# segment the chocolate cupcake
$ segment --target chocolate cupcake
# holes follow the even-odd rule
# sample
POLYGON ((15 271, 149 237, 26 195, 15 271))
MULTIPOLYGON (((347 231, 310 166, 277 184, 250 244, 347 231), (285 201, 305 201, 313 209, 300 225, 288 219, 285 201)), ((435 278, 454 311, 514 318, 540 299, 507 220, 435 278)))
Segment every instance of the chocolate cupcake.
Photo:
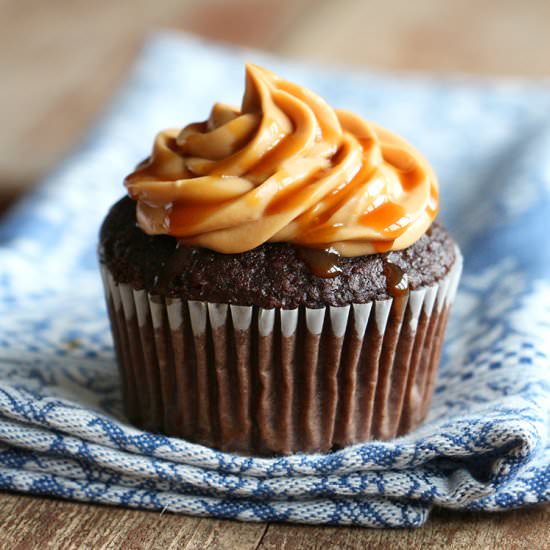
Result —
POLYGON ((208 120, 158 134, 151 155, 125 181, 129 196, 113 206, 101 229, 99 254, 128 418, 140 427, 227 451, 258 455, 324 452, 372 439, 386 439, 402 435, 417 426, 427 414, 437 370, 446 323, 461 272, 461 258, 457 247, 441 224, 434 221, 438 208, 438 185, 432 170, 422 156, 401 138, 349 112, 333 110, 317 95, 250 64, 246 69, 246 88, 241 109, 216 103, 208 120))

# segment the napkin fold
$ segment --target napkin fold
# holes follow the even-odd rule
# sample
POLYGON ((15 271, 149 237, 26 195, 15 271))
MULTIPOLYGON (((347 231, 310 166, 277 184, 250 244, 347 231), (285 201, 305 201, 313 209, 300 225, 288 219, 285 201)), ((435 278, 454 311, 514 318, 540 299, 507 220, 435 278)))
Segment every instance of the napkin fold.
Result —
POLYGON ((136 507, 246 520, 385 526, 417 526, 425 522, 433 505, 456 509, 501 510, 550 501, 550 245, 548 239, 550 211, 550 82, 495 81, 328 70, 308 67, 259 53, 223 47, 181 35, 159 34, 148 42, 122 91, 83 145, 0 224, 0 489, 136 507), (465 252, 465 271, 448 330, 447 342, 429 418, 420 429, 395 441, 363 443, 331 454, 264 459, 226 454, 181 440, 144 432, 129 426, 122 411, 119 384, 96 258, 97 231, 110 205, 123 194, 122 179, 135 163, 148 155, 156 130, 206 118, 212 102, 238 103, 243 88, 244 61, 254 61, 314 90, 335 106, 353 110, 403 135, 428 156, 441 180, 442 218, 465 252))

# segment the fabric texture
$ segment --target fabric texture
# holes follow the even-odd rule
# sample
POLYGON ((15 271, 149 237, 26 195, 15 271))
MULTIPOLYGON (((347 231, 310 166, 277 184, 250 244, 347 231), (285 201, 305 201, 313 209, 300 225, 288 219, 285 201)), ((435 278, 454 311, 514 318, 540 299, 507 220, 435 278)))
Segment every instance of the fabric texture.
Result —
POLYGON ((550 209, 550 82, 502 82, 323 70, 298 65, 262 54, 224 48, 188 37, 165 34, 149 40, 123 91, 84 144, 39 189, 24 200, 0 226, 0 488, 80 500, 228 518, 374 526, 416 526, 425 522, 432 506, 476 510, 501 510, 550 501, 550 447, 548 435, 550 406, 550 247, 548 236, 550 209), (206 118, 215 100, 238 104, 243 88, 243 63, 249 59, 318 92, 334 106, 347 108, 402 134, 431 160, 440 178, 442 202, 441 217, 459 243, 465 256, 465 270, 448 331, 445 352, 429 418, 419 430, 395 441, 360 444, 328 455, 297 455, 284 458, 262 459, 225 454, 180 440, 138 431, 127 423, 122 412, 119 383, 96 258, 97 230, 110 205, 123 194, 122 179, 149 152, 157 130, 206 118))

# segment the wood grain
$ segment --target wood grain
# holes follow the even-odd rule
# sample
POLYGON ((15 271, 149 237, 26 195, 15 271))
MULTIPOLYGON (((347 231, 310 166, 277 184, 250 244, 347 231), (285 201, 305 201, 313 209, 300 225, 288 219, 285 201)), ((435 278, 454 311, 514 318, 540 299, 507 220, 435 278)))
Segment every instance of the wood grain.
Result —
POLYGON ((286 28, 311 0, 280 1, 274 0, 238 0, 230 5, 222 0, 165 0, 161 2, 142 0, 112 2, 108 0, 82 1, 0 0, 0 73, 10 78, 3 78, 0 90, 0 195, 8 196, 26 188, 48 172, 80 139, 127 73, 129 65, 148 34, 163 27, 171 27, 190 31, 243 45, 269 49, 280 40, 286 28))
POLYGON ((412 550, 429 548, 446 549, 524 549, 548 548, 549 535, 550 507, 543 507, 529 510, 514 511, 498 514, 482 514, 454 513, 442 510, 436 510, 427 524, 419 529, 409 529, 381 530, 373 529, 305 526, 298 528, 288 525, 270 525, 259 548, 267 550, 290 549, 294 550, 338 548, 344 550, 360 548, 377 549, 412 550))
POLYGON ((503 513, 486 514, 456 513, 440 510, 435 512, 425 527, 418 529, 379 530, 373 529, 289 525, 281 524, 247 523, 225 520, 204 519, 166 513, 133 510, 11 494, 0 494, 1 548, 32 549, 36 548, 89 549, 97 550, 122 548, 126 549, 245 550, 259 549, 266 550, 294 550, 338 548, 344 550, 357 548, 414 550, 428 548, 469 549, 473 548, 496 549, 547 549, 550 538, 550 507, 546 506, 503 513))
POLYGON ((0 204, 23 191, 49 171, 78 142, 127 72, 130 62, 148 33, 163 27, 190 31, 207 37, 311 60, 370 66, 383 69, 474 72, 483 74, 548 75, 550 68, 546 52, 550 51, 550 33, 546 31, 550 16, 550 2, 543 0, 520 2, 513 0, 451 0, 384 1, 380 0, 281 0, 160 0, 87 1, 83 0, 0 0, 0 121, 0 204))
POLYGON ((297 32, 291 34, 280 47, 279 52, 321 62, 348 63, 354 65, 366 64, 372 67, 395 70, 441 72, 455 71, 491 75, 550 76, 550 62, 547 56, 540 53, 550 51, 550 3, 546 0, 530 0, 523 2, 512 0, 454 0, 446 1, 424 0, 389 2, 385 0, 341 0, 337 2, 323 2, 305 18, 297 32))
MULTIPOLYGON (((80 139, 124 77, 135 54, 149 32, 164 27, 190 31, 206 37, 311 60, 397 70, 450 71, 527 76, 549 76, 550 4, 547 0, 520 2, 513 0, 423 0, 409 1, 355 0, 177 0, 94 0, 0 0, 0 212, 46 174, 80 139)), ((530 548, 550 548, 550 510, 548 506, 500 514, 471 514, 435 511, 425 527, 417 530, 376 530, 231 522, 92 505, 11 494, 0 494, 0 548, 44 548, 137 549, 146 548, 241 549, 370 548, 530 548)))

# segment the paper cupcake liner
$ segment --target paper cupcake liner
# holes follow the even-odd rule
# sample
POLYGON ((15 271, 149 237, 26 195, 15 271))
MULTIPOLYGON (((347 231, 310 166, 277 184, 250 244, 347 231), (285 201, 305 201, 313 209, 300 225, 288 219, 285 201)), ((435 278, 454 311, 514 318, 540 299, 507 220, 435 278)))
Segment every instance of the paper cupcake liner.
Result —
POLYGON ((436 285, 412 291, 403 297, 341 307, 282 309, 270 309, 164 298, 116 281, 103 265, 102 270, 122 385, 123 399, 129 420, 144 429, 182 438, 226 451, 260 455, 288 454, 298 452, 322 452, 373 439, 389 439, 414 429, 427 414, 436 377, 446 323, 461 273, 462 260, 457 250, 457 258, 450 272, 436 285))

